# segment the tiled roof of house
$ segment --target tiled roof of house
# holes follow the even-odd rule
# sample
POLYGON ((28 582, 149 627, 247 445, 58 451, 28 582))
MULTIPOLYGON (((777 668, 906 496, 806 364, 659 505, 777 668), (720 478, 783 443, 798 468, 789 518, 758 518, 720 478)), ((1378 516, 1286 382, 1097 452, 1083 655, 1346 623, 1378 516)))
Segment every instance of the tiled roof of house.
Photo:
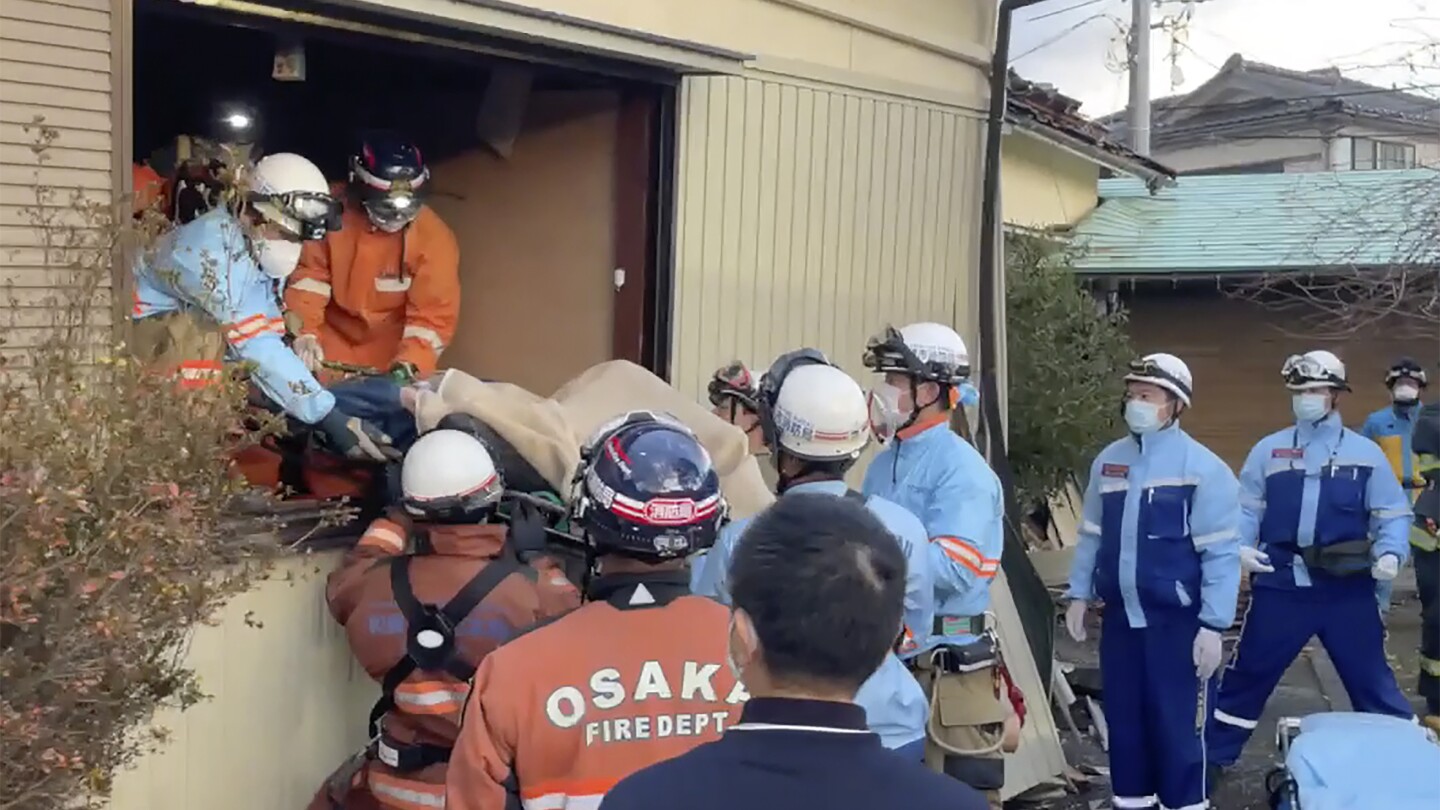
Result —
POLYGON ((1081 145, 1103 152, 1110 156, 1118 169, 1146 176, 1175 177, 1174 170, 1146 156, 1140 155, 1112 136, 1105 126, 1079 113, 1080 101, 1065 95, 1051 85, 1028 81, 1012 71, 1008 75, 1007 120, 1016 126, 1026 126, 1034 130, 1047 129, 1081 145))
POLYGON ((1090 275, 1156 276, 1216 275, 1284 271, 1327 271, 1397 265, 1431 265, 1440 273, 1440 170, 1416 170, 1186 176, 1153 194, 1141 183, 1127 177, 1100 181, 1100 206, 1074 228, 1074 242, 1082 253, 1075 266, 1078 272, 1090 275))

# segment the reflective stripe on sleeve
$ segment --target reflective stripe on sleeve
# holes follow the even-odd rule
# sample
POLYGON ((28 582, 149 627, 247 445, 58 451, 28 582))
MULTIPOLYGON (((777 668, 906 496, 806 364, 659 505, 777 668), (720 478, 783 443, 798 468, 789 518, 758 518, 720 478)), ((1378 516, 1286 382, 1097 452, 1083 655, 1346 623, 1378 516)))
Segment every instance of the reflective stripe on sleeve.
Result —
POLYGON ((936 537, 933 542, 938 543, 948 558, 962 565, 973 573, 982 578, 992 578, 997 574, 1000 567, 999 560, 991 559, 984 556, 974 544, 954 537, 936 537))
POLYGON ((405 325, 402 335, 402 339, 416 339, 425 342, 437 353, 441 352, 446 347, 438 332, 426 327, 411 325, 405 325))
POLYGON ((302 278, 291 283, 289 289, 320 295, 328 300, 332 297, 332 289, 331 285, 322 281, 311 278, 302 278))
POLYGON ((434 810, 445 807, 445 786, 401 778, 372 771, 367 774, 368 786, 375 795, 384 799, 386 804, 406 810, 434 810))

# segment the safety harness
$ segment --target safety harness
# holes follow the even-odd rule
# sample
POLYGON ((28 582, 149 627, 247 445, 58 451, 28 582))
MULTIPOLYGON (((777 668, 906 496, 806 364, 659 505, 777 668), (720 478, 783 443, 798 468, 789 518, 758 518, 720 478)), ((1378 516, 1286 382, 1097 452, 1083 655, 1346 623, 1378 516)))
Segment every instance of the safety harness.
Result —
POLYGON ((510 575, 531 570, 528 563, 532 549, 517 549, 508 538, 499 555, 473 577, 443 606, 421 602, 413 590, 409 572, 413 557, 432 553, 428 532, 416 529, 417 550, 416 554, 393 557, 379 564, 389 566, 393 597, 406 621, 406 653, 386 674, 382 681, 382 693, 369 714, 369 736, 376 741, 376 756, 383 763, 403 773, 450 760, 450 746, 426 744, 397 745, 382 734, 381 721, 396 706, 395 691, 415 671, 443 673, 464 682, 470 682, 479 663, 464 659, 457 646, 457 629, 492 591, 510 575))

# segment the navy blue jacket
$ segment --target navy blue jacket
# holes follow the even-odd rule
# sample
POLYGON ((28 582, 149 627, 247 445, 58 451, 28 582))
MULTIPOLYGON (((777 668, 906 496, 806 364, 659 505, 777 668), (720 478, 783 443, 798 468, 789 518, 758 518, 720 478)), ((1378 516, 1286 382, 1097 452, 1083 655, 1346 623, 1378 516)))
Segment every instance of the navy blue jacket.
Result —
POLYGON ((816 807, 828 810, 890 810, 903 807, 988 810, 984 796, 963 783, 932 771, 883 747, 877 735, 867 730, 865 712, 856 704, 754 697, 745 705, 740 722, 726 729, 723 738, 637 772, 617 784, 600 803, 601 810, 770 810, 816 807))

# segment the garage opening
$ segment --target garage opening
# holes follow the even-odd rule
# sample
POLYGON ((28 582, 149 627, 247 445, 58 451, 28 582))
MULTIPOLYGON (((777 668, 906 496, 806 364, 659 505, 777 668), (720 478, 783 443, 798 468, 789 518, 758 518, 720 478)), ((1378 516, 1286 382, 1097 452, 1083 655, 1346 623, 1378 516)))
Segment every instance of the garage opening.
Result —
POLYGON ((357 135, 367 129, 391 130, 416 141, 433 175, 428 203, 454 231, 459 246, 462 301, 459 328, 441 362, 480 377, 513 382, 544 396, 595 362, 624 357, 665 375, 668 307, 667 200, 673 81, 664 76, 620 77, 602 70, 495 56, 482 42, 457 31, 444 38, 393 19, 380 26, 330 9, 298 21, 293 13, 244 3, 259 14, 169 0, 134 0, 133 157, 139 163, 156 157, 220 102, 254 110, 263 153, 297 152, 313 160, 333 183, 345 182, 357 135))

